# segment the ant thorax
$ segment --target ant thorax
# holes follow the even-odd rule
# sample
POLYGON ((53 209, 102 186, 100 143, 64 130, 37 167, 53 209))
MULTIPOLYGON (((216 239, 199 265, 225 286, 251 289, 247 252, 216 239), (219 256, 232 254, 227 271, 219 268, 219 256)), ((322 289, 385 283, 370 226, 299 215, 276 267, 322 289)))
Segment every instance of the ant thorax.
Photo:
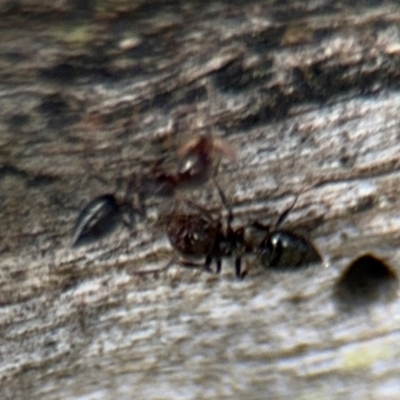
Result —
POLYGON ((187 188, 198 187, 206 183, 212 175, 216 173, 221 160, 223 157, 232 161, 236 160, 236 151, 224 141, 216 138, 210 135, 204 134, 188 141, 178 149, 178 167, 176 176, 178 177, 178 184, 180 188, 187 188))
POLYGON ((196 153, 190 154, 184 158, 179 162, 177 175, 179 178, 179 187, 183 189, 200 186, 208 181, 212 171, 212 161, 210 157, 207 153, 203 152, 196 153))

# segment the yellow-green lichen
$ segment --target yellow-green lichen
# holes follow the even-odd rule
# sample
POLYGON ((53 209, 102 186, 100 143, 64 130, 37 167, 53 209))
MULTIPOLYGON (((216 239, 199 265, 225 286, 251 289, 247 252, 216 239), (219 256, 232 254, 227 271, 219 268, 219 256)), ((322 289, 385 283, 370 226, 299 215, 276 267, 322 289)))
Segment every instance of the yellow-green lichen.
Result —
POLYGON ((91 41, 93 37, 93 32, 90 26, 79 26, 72 29, 71 28, 69 32, 67 32, 64 38, 64 41, 70 44, 78 46, 82 46, 85 45, 91 41))
POLYGON ((386 345, 382 344, 361 344, 344 351, 342 357, 341 369, 348 370, 365 369, 371 367, 375 362, 380 360, 390 358, 390 351, 386 345))

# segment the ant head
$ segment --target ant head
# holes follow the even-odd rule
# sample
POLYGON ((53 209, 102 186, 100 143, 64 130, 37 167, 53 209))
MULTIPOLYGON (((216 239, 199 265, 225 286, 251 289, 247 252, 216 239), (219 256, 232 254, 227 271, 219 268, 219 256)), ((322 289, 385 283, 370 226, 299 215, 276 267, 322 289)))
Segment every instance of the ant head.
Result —
POLYGON ((300 235, 288 230, 277 230, 266 236, 266 237, 260 245, 259 256, 261 264, 265 269, 273 269, 288 270, 306 266, 323 261, 318 251, 308 239, 300 235))
POLYGON ((269 268, 288 269, 305 266, 315 263, 320 263, 322 259, 318 251, 310 240, 305 237, 290 230, 280 228, 280 227, 293 209, 300 195, 307 187, 304 187, 297 195, 291 205, 282 212, 273 226, 264 225, 258 222, 254 222, 252 226, 261 231, 266 232, 264 237, 258 246, 258 256, 263 267, 267 269, 269 268))

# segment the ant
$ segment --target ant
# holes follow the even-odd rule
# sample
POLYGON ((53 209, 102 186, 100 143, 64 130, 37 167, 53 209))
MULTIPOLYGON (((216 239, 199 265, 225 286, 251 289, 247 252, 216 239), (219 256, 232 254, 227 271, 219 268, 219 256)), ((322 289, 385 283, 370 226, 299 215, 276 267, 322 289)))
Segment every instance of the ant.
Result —
POLYGON ((224 226, 223 220, 220 214, 216 219, 210 211, 186 199, 185 202, 189 207, 196 209, 199 213, 194 214, 172 213, 166 227, 167 236, 173 248, 178 254, 172 257, 170 261, 163 267, 156 269, 142 271, 132 272, 133 275, 138 275, 161 272, 167 270, 174 262, 179 261, 180 265, 187 268, 198 268, 208 272, 213 272, 210 266, 214 259, 216 263, 216 273, 220 273, 222 265, 222 258, 235 255, 235 273, 238 278, 244 278, 247 272, 242 272, 241 267, 242 255, 252 250, 246 243, 245 236, 245 230, 242 228, 232 229, 233 216, 232 209, 228 204, 224 194, 215 180, 213 179, 215 185, 222 203, 227 212, 226 222, 224 226), (201 258, 205 258, 204 262, 196 262, 201 258))
POLYGON ((236 153, 234 149, 224 141, 216 138, 208 134, 204 134, 188 141, 180 147, 177 152, 178 157, 177 168, 175 172, 168 172, 159 168, 153 168, 148 174, 139 176, 138 189, 142 199, 149 193, 156 196, 161 196, 172 197, 177 190, 192 189, 198 188, 207 182, 211 177, 216 175, 222 157, 226 157, 231 161, 236 161, 236 153))
POLYGON ((282 224, 296 204, 299 195, 297 195, 293 203, 281 213, 272 230, 268 227, 257 222, 252 222, 251 227, 268 232, 258 245, 255 238, 247 236, 243 227, 232 229, 233 214, 224 194, 215 180, 213 180, 222 203, 227 212, 226 226, 224 227, 221 216, 213 218, 211 212, 196 204, 187 200, 185 202, 200 212, 196 214, 173 213, 166 226, 166 232, 171 245, 177 253, 165 266, 158 269, 134 272, 133 275, 138 275, 161 272, 167 270, 174 262, 179 261, 181 266, 189 268, 199 268, 207 272, 213 272, 210 266, 214 259, 216 263, 216 273, 221 273, 222 257, 235 256, 235 274, 237 278, 243 279, 249 271, 241 271, 242 256, 246 254, 256 254, 264 268, 283 267, 298 267, 322 261, 322 258, 311 242, 301 235, 288 230, 278 229, 282 224), (206 258, 201 264, 192 259, 206 258))
POLYGON ((281 213, 272 229, 268 226, 262 224, 258 222, 253 222, 252 226, 260 230, 267 231, 266 235, 259 244, 257 249, 258 257, 262 266, 266 269, 275 268, 292 268, 304 266, 323 261, 321 256, 310 240, 301 235, 290 230, 279 228, 288 216, 294 207, 302 191, 296 197, 291 205, 281 213))
POLYGON ((132 175, 129 181, 124 199, 120 202, 113 193, 99 196, 92 200, 82 209, 75 224, 72 245, 74 247, 94 242, 108 235, 115 230, 121 221, 130 227, 134 225, 135 214, 143 216, 145 212, 144 200, 149 193, 155 196, 173 196, 177 189, 196 188, 207 182, 217 170, 222 156, 226 156, 233 160, 236 156, 234 150, 222 140, 214 138, 210 135, 203 135, 189 141, 178 149, 178 167, 176 172, 170 173, 160 170, 153 170, 147 175, 132 175), (129 199, 129 194, 134 190, 138 196, 139 207, 134 208, 129 199), (124 219, 127 214, 129 222, 124 219))
MULTIPOLYGON (((187 141, 178 148, 177 153, 177 170, 170 172, 157 168, 153 168, 147 176, 142 176, 139 183, 142 199, 148 193, 154 195, 171 197, 179 190, 198 188, 208 182, 210 178, 215 176, 217 172, 222 158, 226 158, 231 162, 236 161, 237 157, 236 150, 225 141, 212 135, 209 124, 206 133, 203 133, 187 141)), ((209 99, 214 98, 212 85, 205 84, 209 99)), ((211 120, 210 109, 210 102, 208 102, 207 111, 209 120, 211 120)))

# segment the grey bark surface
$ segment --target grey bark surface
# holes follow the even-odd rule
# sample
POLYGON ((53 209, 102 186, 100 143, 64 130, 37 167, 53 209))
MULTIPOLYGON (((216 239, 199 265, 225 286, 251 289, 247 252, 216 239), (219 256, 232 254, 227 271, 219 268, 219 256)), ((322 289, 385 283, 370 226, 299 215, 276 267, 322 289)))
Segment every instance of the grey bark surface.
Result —
MULTIPOLYGON (((0 398, 7 399, 207 399, 238 398, 399 399, 400 303, 397 295, 348 312, 334 298, 334 286, 351 259, 372 252, 388 262, 398 275, 400 266, 400 226, 399 211, 400 177, 399 88, 400 66, 400 8, 391 1, 314 1, 194 2, 81 2, 20 0, 0 4, 0 338, 0 398), (175 266, 160 275, 132 276, 131 271, 165 265, 173 253, 158 218, 174 201, 150 197, 147 202, 148 218, 137 223, 135 237, 122 228, 97 244, 72 250, 70 246, 72 225, 86 202, 103 193, 121 192, 130 175, 159 161, 172 169, 178 145, 206 131, 224 139, 238 150, 237 163, 223 162, 217 178, 234 210, 236 226, 256 220, 271 224, 303 188, 307 187, 284 226, 307 232, 324 257, 324 264, 289 273, 266 272, 256 265, 244 281, 235 280, 232 260, 225 260, 220 277, 175 266)), ((212 184, 183 195, 216 212, 221 208, 212 184)))

